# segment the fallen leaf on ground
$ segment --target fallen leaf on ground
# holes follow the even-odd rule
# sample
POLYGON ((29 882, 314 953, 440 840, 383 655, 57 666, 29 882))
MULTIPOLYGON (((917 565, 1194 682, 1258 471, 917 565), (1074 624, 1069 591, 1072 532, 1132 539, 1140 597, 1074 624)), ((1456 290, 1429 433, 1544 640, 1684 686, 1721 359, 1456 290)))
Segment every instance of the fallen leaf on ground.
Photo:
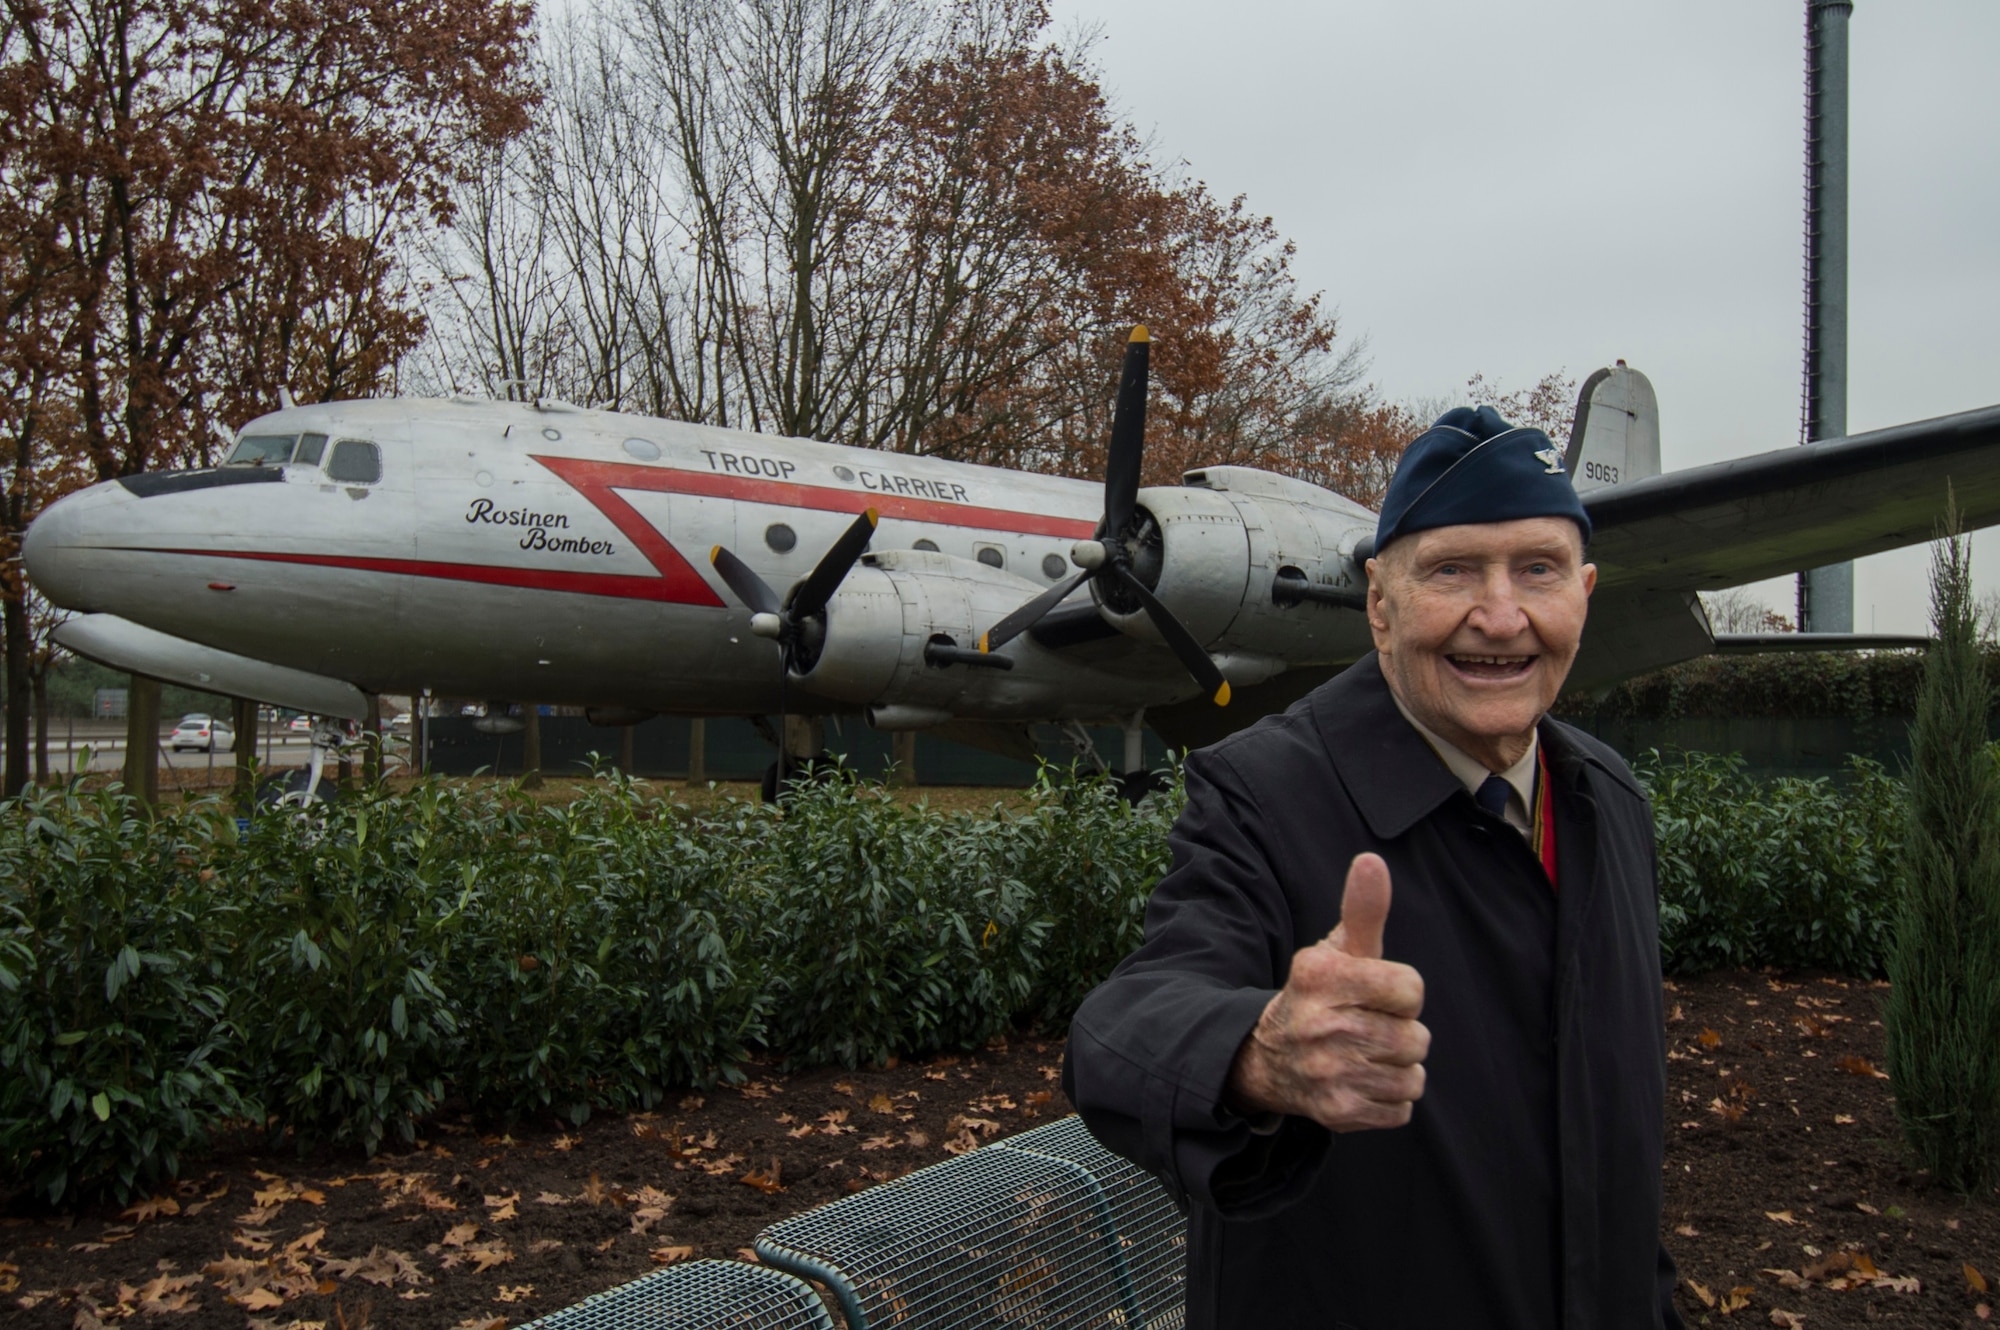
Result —
POLYGON ((1962 1265, 1962 1270, 1966 1280, 1968 1293, 1984 1293, 1989 1291, 1988 1282, 1979 1270, 1969 1262, 1962 1265))
POLYGON ((414 1285, 424 1282, 424 1277, 406 1254, 376 1245, 364 1256, 353 1258, 321 1258, 322 1269, 338 1278, 355 1278, 386 1287, 398 1282, 414 1285))
POLYGON ((781 1167, 778 1159, 774 1155, 768 1172, 753 1170, 747 1171, 738 1180, 744 1185, 749 1186, 767 1194, 775 1194, 787 1190, 781 1181, 781 1167))
POLYGON ((513 1303, 531 1298, 534 1294, 534 1285, 505 1286, 501 1285, 493 1300, 503 1303, 513 1303))
POLYGON ((1803 1316, 1779 1309, 1774 1308, 1770 1314, 1770 1321, 1773 1325, 1782 1327, 1786 1330, 1803 1330, 1806 1321, 1803 1316))
POLYGON ((1688 1277, 1684 1282, 1697 1299, 1705 1307, 1712 1309, 1716 1306, 1716 1299, 1713 1293, 1704 1285, 1688 1277))
POLYGON ((1720 1033, 1711 1028, 1704 1027, 1697 1037, 1697 1042, 1705 1049, 1713 1050, 1721 1045, 1722 1039, 1720 1033))
POLYGON ((692 1259, 695 1249, 690 1245, 667 1245, 654 1249, 650 1254, 653 1261, 658 1264, 667 1265, 692 1259))
POLYGON ((1770 1220, 1788 1225, 1793 1225, 1797 1222, 1791 1211, 1787 1210, 1772 1212, 1765 1212, 1765 1217, 1770 1220))
POLYGON ((887 1094, 879 1092, 870 1098, 867 1105, 870 1111, 880 1114, 891 1114, 895 1112, 895 1107, 894 1103, 887 1094))
POLYGON ((1677 1226, 1674 1231, 1680 1236, 1690 1238, 1700 1236, 1700 1231, 1690 1224, 1684 1223, 1677 1226))
POLYGON ((1868 1059, 1853 1055, 1847 1055, 1838 1060, 1836 1066, 1841 1070, 1850 1074, 1886 1080, 1890 1078, 1887 1074, 1877 1069, 1868 1059))
POLYGON ((441 1240, 445 1246, 461 1247, 466 1245, 477 1235, 478 1227, 476 1223, 468 1221, 454 1226, 448 1230, 441 1240))
POLYGON ((162 1216, 172 1216, 182 1212, 179 1203, 170 1196, 161 1195, 137 1202, 120 1212, 120 1217, 133 1220, 138 1224, 162 1216))
POLYGON ((496 1222, 515 1219, 517 1215, 518 1193, 504 1195, 485 1195, 483 1199, 486 1207, 490 1210, 489 1219, 496 1222))
POLYGON ((259 1286, 238 1294, 227 1295, 227 1300, 252 1311, 270 1309, 283 1305, 284 1299, 270 1289, 259 1286))

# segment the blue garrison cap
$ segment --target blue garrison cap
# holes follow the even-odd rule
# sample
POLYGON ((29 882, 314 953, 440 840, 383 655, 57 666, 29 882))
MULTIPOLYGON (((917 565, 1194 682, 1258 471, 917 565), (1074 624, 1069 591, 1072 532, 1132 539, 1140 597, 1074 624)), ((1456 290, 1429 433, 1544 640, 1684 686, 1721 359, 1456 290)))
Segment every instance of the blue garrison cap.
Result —
POLYGON ((1378 552, 1399 536, 1446 526, 1500 522, 1535 517, 1566 517, 1576 522, 1586 545, 1592 534, 1591 523, 1564 467, 1562 451, 1539 429, 1511 426, 1490 406, 1449 410, 1405 450, 1390 484, 1379 516, 1375 547, 1378 552))

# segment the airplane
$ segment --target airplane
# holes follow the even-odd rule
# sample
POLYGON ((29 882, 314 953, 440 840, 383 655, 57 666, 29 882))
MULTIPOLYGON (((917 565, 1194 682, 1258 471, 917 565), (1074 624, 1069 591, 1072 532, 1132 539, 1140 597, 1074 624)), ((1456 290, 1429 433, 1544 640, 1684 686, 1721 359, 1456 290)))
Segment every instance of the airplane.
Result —
MULTIPOLYGON (((1102 483, 581 408, 470 397, 291 403, 242 426, 220 466, 124 476, 57 500, 29 528, 22 551, 28 576, 52 603, 76 613, 55 631, 57 644, 117 669, 336 719, 365 716, 370 693, 419 693, 579 705, 599 724, 631 724, 649 715, 862 717, 881 731, 928 730, 1004 752, 1022 752, 1033 723, 1121 725, 1126 776, 1140 779, 1139 737, 1148 724, 1174 747, 1202 746, 1296 700, 1372 647, 1363 604, 1377 514, 1335 492, 1270 470, 1216 465, 1188 472, 1180 485, 1140 486, 1150 339, 1139 327, 1128 341, 1102 483)), ((1562 458, 1596 527, 1589 553, 1600 574, 1571 685, 1592 688, 1711 652, 1910 645, 1922 639, 1860 634, 1715 634, 1696 595, 1933 538, 1949 485, 1967 530, 2000 521, 2000 406, 1662 474, 1657 399, 1645 376, 1621 362, 1588 377, 1562 458)), ((334 738, 317 730, 312 782, 334 738)), ((778 764, 807 757, 781 736, 778 764)))

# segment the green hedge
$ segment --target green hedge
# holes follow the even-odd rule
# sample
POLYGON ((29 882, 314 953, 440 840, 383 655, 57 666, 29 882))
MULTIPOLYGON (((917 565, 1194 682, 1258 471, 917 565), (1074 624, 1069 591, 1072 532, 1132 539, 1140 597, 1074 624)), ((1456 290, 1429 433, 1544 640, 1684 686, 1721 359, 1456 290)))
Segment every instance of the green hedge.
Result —
MULTIPOLYGON (((1925 658, 1922 651, 1810 652, 1739 656, 1709 655, 1632 679, 1597 693, 1567 693, 1557 703, 1555 713, 1572 718, 1666 720, 1688 717, 1717 718, 1768 717, 1791 718, 1838 717, 1857 719, 1913 716, 1925 658)), ((1983 657, 1988 676, 2000 685, 2000 650, 1987 648, 1983 657)))
MULTIPOLYGON (((538 806, 513 789, 422 784, 409 793, 368 795, 311 815, 261 814, 242 835, 220 803, 197 803, 147 816, 119 791, 55 788, 0 806, 0 1176, 54 1199, 108 1193, 126 1199, 176 1174, 181 1156, 226 1122, 262 1122, 304 1144, 403 1141, 448 1098, 497 1117, 651 1108, 673 1089, 738 1076, 746 1055, 849 1065, 979 1044, 1018 1021, 1054 1026, 1140 937, 1145 899, 1167 863, 1165 834, 1182 801, 1176 790, 1129 810, 1106 783, 1045 776, 1020 810, 954 815, 896 803, 882 788, 838 782, 805 790, 783 810, 729 801, 695 815, 636 784, 603 776, 568 806, 538 806)), ((1641 769, 1655 792, 1661 851, 1663 956, 1673 970, 1770 963, 1876 973, 1889 914, 1888 863, 1901 828, 1898 787, 1877 768, 1858 767, 1851 782, 1749 780, 1734 759, 1654 756, 1641 769)))
POLYGON ((695 816, 633 783, 605 776, 568 806, 538 806, 515 790, 422 784, 409 794, 364 796, 312 815, 263 813, 241 834, 220 803, 197 803, 148 818, 120 791, 56 788, 0 807, 0 1174, 50 1197, 140 1193, 176 1172, 180 1155, 228 1120, 264 1121, 302 1144, 402 1141, 449 1095, 502 1118, 551 1111, 579 1123, 595 1108, 651 1108, 672 1088, 736 1077, 747 1053, 768 1050, 796 1063, 855 1063, 980 1044, 1019 1018, 1055 1022, 1139 939, 1145 896, 1166 865, 1165 831, 1179 807, 1175 792, 1128 810, 1107 783, 1043 777, 1021 811, 977 817, 901 805, 880 788, 839 782, 804 790, 784 811, 731 801, 695 816))
POLYGON ((1879 973, 1895 908, 1894 873, 1905 827, 1902 785, 1872 762, 1853 758, 1846 782, 1791 777, 1772 780, 1750 778, 1740 757, 1654 752, 1635 766, 1653 796, 1661 891, 1660 926, 1663 963, 1669 971, 1688 972, 1757 965, 1829 969, 1854 976, 1879 973))

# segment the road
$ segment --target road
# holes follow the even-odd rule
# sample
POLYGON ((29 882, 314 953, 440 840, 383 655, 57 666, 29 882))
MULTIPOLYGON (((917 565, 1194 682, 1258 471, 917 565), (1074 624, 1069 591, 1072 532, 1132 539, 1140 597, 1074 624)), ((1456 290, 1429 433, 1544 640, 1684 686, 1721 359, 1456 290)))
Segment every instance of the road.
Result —
MULTIPOLYGON (((52 774, 68 774, 73 770, 105 772, 121 770, 126 756, 125 726, 122 721, 51 721, 49 736, 49 767, 52 774)), ((262 726, 259 731, 257 756, 268 769, 305 766, 311 747, 309 734, 296 733, 283 726, 262 726)), ((159 741, 162 765, 177 770, 227 769, 235 759, 227 745, 213 753, 198 751, 173 752, 168 741, 174 728, 170 725, 161 729, 159 741)), ((392 753, 399 742, 391 739, 392 753)))

